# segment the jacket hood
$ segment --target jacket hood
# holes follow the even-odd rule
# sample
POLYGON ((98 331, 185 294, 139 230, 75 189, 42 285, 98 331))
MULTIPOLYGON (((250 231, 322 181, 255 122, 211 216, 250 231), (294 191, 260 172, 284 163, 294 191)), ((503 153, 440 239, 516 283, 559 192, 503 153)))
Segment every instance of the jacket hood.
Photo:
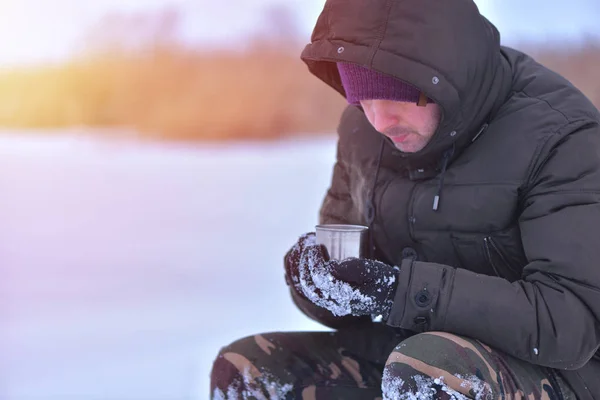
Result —
POLYGON ((499 32, 479 11, 473 0, 327 0, 314 29, 311 40, 300 56, 313 74, 344 96, 344 90, 335 63, 340 61, 358 64, 400 79, 418 88, 443 108, 442 119, 435 135, 424 149, 416 153, 402 153, 413 167, 439 158, 443 151, 453 146, 460 152, 474 137, 506 99, 511 87, 511 68, 501 53, 499 32))

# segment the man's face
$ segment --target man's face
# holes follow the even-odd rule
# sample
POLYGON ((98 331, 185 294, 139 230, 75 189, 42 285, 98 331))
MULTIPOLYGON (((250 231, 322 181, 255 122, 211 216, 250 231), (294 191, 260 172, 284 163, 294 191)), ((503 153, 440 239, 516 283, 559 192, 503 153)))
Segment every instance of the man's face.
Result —
POLYGON ((393 141, 397 148, 404 152, 413 153, 423 149, 433 136, 440 122, 441 116, 441 109, 436 103, 428 103, 426 107, 419 106, 415 103, 393 101, 389 100, 361 100, 361 106, 363 107, 366 117, 376 130, 388 137, 393 141))

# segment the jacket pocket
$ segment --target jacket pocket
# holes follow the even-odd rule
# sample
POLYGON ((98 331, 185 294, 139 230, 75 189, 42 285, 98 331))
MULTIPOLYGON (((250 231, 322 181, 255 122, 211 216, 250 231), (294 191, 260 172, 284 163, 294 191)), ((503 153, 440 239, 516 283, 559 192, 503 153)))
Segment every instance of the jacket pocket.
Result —
POLYGON ((518 267, 513 261, 500 243, 492 236, 486 236, 483 240, 485 254, 488 262, 497 276, 504 278, 512 282, 521 278, 521 272, 518 267))
POLYGON ((463 269, 471 271, 480 274, 489 275, 493 276, 497 274, 489 260, 486 253, 486 248, 484 244, 484 236, 479 234, 459 233, 452 233, 451 236, 453 246, 457 261, 457 266, 463 269))
POLYGON ((461 268, 482 274, 501 277, 512 282, 520 279, 523 267, 527 264, 522 247, 519 230, 517 226, 504 230, 491 233, 452 233, 451 236, 456 257, 461 268))

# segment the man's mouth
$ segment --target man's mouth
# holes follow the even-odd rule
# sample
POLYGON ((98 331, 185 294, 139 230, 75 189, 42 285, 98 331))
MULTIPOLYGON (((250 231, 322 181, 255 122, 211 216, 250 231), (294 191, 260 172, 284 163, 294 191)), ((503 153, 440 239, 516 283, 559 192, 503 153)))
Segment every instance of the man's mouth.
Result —
POLYGON ((407 139, 408 135, 409 134, 401 134, 399 135, 389 136, 391 140, 395 143, 401 143, 405 141, 407 139))

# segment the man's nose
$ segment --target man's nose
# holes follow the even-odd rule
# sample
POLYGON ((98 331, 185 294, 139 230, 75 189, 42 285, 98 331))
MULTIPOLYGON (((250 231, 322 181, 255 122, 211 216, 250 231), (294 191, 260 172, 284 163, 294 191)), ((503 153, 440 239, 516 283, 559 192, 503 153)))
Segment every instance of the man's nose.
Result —
POLYGON ((384 132, 387 128, 398 125, 399 121, 398 117, 394 114, 392 108, 388 102, 381 100, 374 100, 372 104, 371 109, 373 117, 373 125, 376 130, 380 132, 384 132))

